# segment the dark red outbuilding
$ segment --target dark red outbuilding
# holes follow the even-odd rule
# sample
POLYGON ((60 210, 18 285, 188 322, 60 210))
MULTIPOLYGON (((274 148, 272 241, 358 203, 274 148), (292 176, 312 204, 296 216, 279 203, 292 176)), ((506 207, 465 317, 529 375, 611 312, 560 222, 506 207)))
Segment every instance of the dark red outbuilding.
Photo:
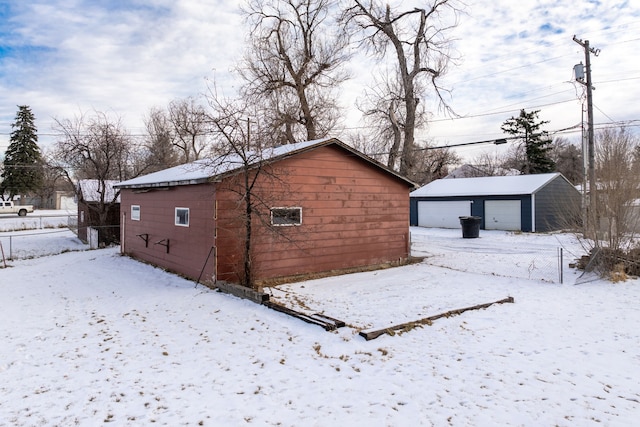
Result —
POLYGON ((256 180, 250 195, 252 201, 251 266, 255 283, 269 284, 279 280, 405 262, 409 256, 409 193, 414 183, 334 138, 278 147, 264 152, 260 159, 248 165, 229 159, 212 159, 179 166, 117 184, 121 191, 121 244, 123 253, 194 279, 242 282, 244 275, 244 250, 246 239, 245 177, 256 180))

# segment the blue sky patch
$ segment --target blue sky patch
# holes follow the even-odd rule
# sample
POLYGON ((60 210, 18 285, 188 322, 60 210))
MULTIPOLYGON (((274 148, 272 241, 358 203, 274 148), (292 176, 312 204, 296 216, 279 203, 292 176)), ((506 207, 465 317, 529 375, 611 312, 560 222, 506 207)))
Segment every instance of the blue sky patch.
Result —
POLYGON ((544 33, 557 34, 563 34, 565 31, 563 29, 556 27, 549 23, 547 23, 540 26, 538 29, 544 33))

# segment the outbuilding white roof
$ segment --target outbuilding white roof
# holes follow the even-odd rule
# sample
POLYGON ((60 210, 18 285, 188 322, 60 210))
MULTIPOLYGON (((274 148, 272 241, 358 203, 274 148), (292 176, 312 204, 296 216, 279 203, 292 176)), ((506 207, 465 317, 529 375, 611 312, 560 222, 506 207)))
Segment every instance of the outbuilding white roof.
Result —
POLYGON ((483 196, 514 195, 533 194, 548 183, 562 174, 558 173, 548 173, 546 174, 541 174, 510 176, 499 176, 467 178, 445 179, 436 180, 410 193, 410 197, 435 197, 458 196, 483 196))
MULTIPOLYGON (((204 159, 170 168, 121 182, 116 185, 117 188, 133 188, 160 187, 206 183, 219 176, 241 170, 245 163, 240 155, 229 155, 210 159, 204 159)), ((413 183, 358 151, 333 138, 320 139, 264 149, 259 153, 248 152, 245 157, 250 167, 264 162, 274 161, 291 155, 318 147, 333 144, 338 145, 367 161, 372 163, 412 185, 413 183)))
MULTIPOLYGON (((94 179, 86 179, 78 181, 78 185, 82 199, 86 202, 100 202, 101 191, 104 191, 104 201, 110 204, 113 200, 116 193, 114 186, 119 182, 115 180, 105 180, 104 182, 94 179), (101 185, 104 184, 104 190, 101 190, 101 185)), ((120 203, 120 197, 118 193, 115 202, 120 203)))

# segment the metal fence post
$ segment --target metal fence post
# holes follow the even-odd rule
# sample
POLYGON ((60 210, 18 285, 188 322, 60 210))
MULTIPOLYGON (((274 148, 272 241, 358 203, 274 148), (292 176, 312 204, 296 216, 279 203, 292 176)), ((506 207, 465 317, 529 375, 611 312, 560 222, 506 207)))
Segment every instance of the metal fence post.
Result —
POLYGON ((560 284, 563 284, 563 249, 564 248, 560 247, 558 252, 559 258, 559 274, 560 284))

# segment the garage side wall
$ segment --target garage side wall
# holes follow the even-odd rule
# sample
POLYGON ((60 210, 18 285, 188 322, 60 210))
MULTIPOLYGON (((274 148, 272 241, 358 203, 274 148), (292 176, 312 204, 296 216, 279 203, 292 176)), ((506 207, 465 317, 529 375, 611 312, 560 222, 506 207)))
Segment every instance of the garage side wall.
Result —
POLYGON ((572 228, 580 221, 581 201, 581 196, 578 190, 560 175, 538 191, 535 195, 536 231, 543 232, 572 228))
MULTIPOLYGON (((408 183, 336 146, 326 146, 284 159, 263 170, 255 190, 255 200, 260 200, 261 206, 257 206, 253 220, 252 259, 255 279, 268 284, 271 280, 371 266, 407 260, 409 253, 409 188, 408 183), (270 223, 270 208, 300 208, 301 222, 295 225, 275 226, 270 223)), ((218 188, 218 244, 221 250, 232 247, 242 233, 236 191, 223 189, 231 182, 224 182, 218 188)), ((219 268, 220 278, 237 282, 241 259, 237 249, 233 249, 236 255, 227 257, 221 254, 219 268)))
POLYGON ((209 279, 213 276, 215 259, 211 258, 204 264, 214 242, 214 202, 215 186, 207 184, 178 186, 162 189, 150 189, 143 191, 125 189, 121 190, 121 209, 123 242, 121 242, 123 253, 195 280, 199 277, 201 270, 205 267, 203 277, 209 279), (176 225, 176 208, 184 208, 189 210, 188 225, 176 225), (131 216, 132 205, 139 206, 140 220, 134 220, 131 216))

